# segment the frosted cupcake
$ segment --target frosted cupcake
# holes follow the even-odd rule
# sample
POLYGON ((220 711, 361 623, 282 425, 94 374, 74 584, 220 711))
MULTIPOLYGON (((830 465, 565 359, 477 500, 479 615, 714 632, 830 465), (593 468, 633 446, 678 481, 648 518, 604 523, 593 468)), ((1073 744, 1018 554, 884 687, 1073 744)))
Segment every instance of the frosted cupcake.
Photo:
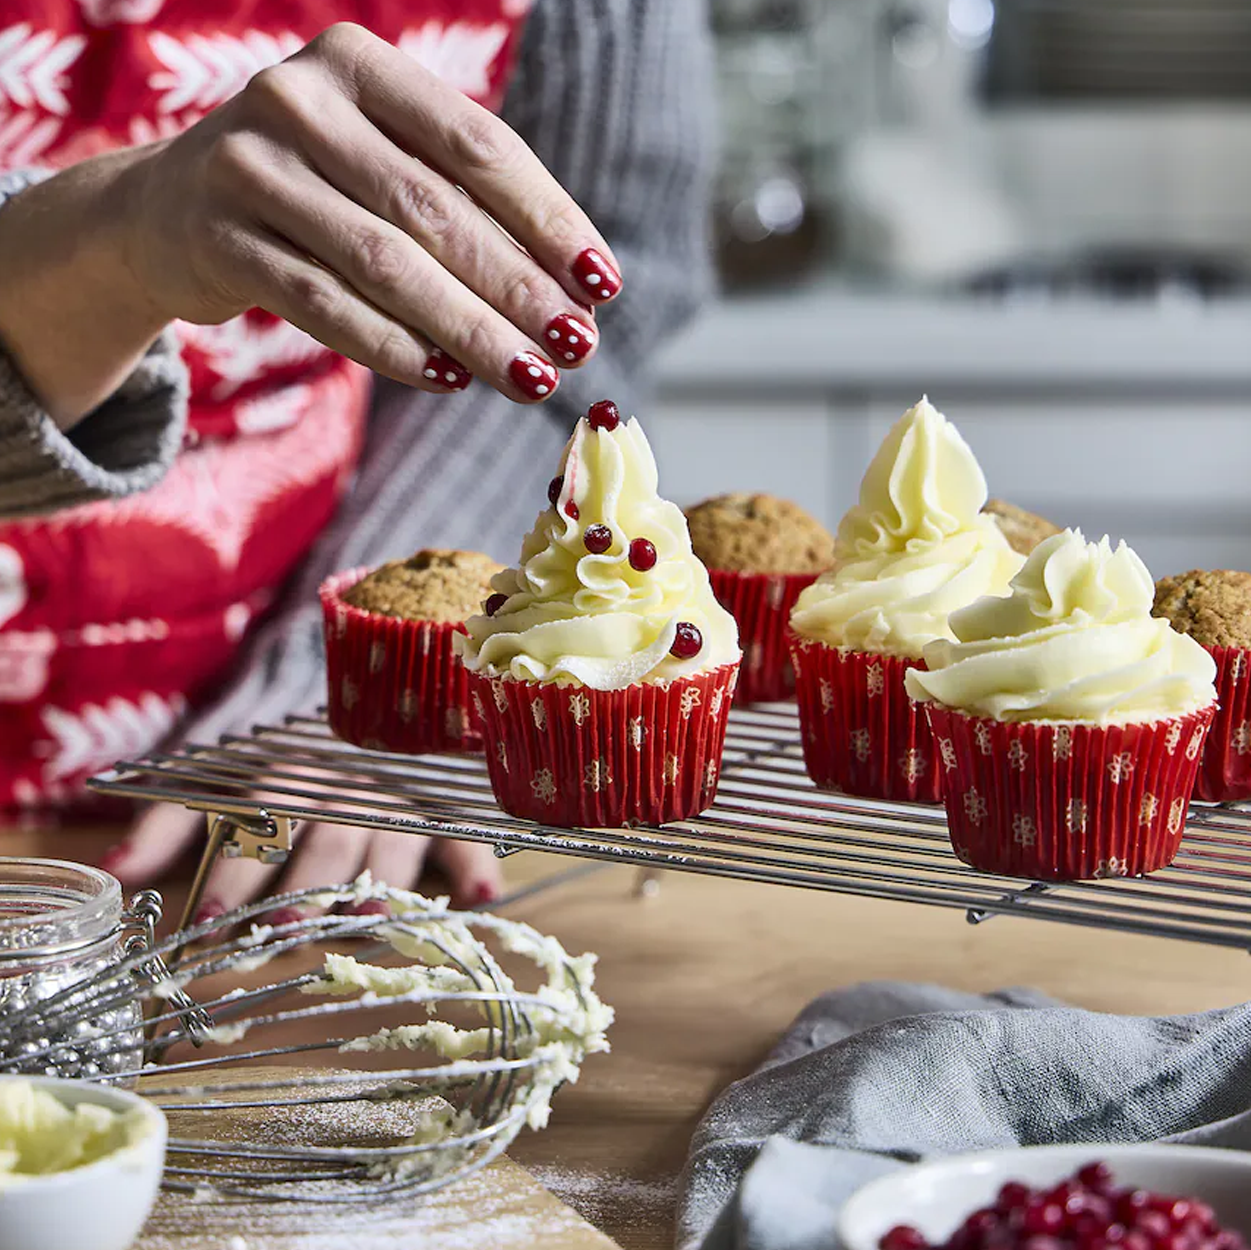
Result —
POLYGON ((797 674, 803 747, 809 775, 819 786, 871 797, 929 802, 940 801, 941 771, 924 715, 909 701, 903 684, 906 671, 923 663, 924 648, 936 639, 949 638, 948 615, 986 594, 1006 594, 1010 579, 1023 563, 991 516, 981 514, 987 499, 986 482, 976 459, 953 425, 924 399, 894 425, 863 478, 858 505, 846 514, 836 536, 835 566, 801 594, 791 617, 790 644, 797 674))
POLYGON ((483 614, 471 618, 458 647, 485 724, 488 766, 497 801, 511 814, 553 825, 616 827, 629 823, 659 823, 693 816, 715 797, 726 724, 740 658, 735 620, 715 599, 706 570, 693 553, 682 510, 659 497, 657 469, 649 444, 637 420, 623 421, 615 405, 605 400, 577 424, 549 490, 549 504, 523 543, 519 565, 496 575, 483 614))
POLYGON ((944 763, 944 798, 953 845, 961 859, 983 870, 1030 878, 1065 880, 1146 873, 1168 865, 1178 851, 1206 733, 1215 713, 1214 660, 1200 645, 1151 615, 1155 585, 1142 561, 1125 544, 1086 543, 1079 531, 1067 531, 1040 543, 1016 577, 1008 597, 983 599, 950 618, 954 641, 938 640, 925 649, 926 671, 909 672, 906 688, 924 705, 944 763))

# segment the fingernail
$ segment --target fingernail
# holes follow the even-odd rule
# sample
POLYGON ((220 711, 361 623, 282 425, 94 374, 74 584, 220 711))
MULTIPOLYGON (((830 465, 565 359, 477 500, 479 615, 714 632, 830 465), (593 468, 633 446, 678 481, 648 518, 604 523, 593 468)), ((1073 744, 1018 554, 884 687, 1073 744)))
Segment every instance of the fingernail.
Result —
POLYGON ((478 884, 474 889, 473 896, 476 904, 483 905, 491 903, 497 900, 499 896, 497 889, 490 883, 483 882, 478 884))
POLYGON ((597 335, 593 328, 567 314, 561 314, 552 319, 545 332, 551 352, 556 357, 570 363, 578 363, 585 359, 595 346, 597 335))
POLYGON ((574 262, 572 270, 575 278, 595 301, 606 301, 615 298, 622 288, 622 279, 615 267, 595 249, 589 248, 581 253, 574 262))
POLYGON ((199 925, 213 921, 224 915, 227 909, 219 899, 209 897, 205 899, 195 914, 192 925, 199 925))
POLYGON ((531 399, 543 399, 552 393, 560 382, 559 373, 553 364, 534 352, 523 352, 514 358, 509 367, 509 376, 516 387, 531 399))
POLYGON ((423 373, 424 378, 454 392, 466 389, 472 380, 472 374, 461 364, 439 348, 435 348, 428 358, 423 373))
POLYGON ((369 899, 360 903, 352 905, 345 910, 346 914, 358 916, 380 915, 391 916, 391 908, 385 901, 378 899, 369 899))
POLYGON ((292 907, 282 907, 267 914, 264 918, 264 923, 276 928, 299 923, 304 920, 304 915, 299 909, 292 907))
POLYGON ((118 868, 129 856, 129 848, 123 844, 117 844, 108 848, 100 858, 97 867, 103 871, 114 874, 118 868))

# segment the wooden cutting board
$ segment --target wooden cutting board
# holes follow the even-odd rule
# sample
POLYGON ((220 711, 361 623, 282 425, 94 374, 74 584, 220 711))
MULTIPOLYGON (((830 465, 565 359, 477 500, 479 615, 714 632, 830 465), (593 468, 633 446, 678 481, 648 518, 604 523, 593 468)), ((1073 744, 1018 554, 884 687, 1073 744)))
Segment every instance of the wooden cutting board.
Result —
MULTIPOLYGON (((400 1250, 530 1250, 537 1246, 559 1250, 620 1250, 617 1246, 510 1160, 502 1158, 479 1173, 424 1198, 370 1206, 284 1202, 196 1201, 189 1196, 163 1193, 134 1250, 400 1250)), ((302 1109, 289 1112, 251 1111, 186 1114, 171 1125, 171 1135, 220 1140, 244 1139, 292 1142, 321 1129, 313 1140, 324 1141, 324 1127, 302 1109)), ((350 1140, 366 1141, 388 1108, 355 1106, 348 1113, 359 1121, 348 1128, 350 1140)), ((252 1067, 232 1070, 228 1079, 262 1079, 266 1069, 252 1067)), ((169 1166, 193 1166, 190 1155, 170 1155, 169 1166)), ((159 1076, 149 1079, 141 1089, 160 1083, 159 1076)), ((214 1075, 214 1081, 227 1079, 226 1072, 214 1075)))

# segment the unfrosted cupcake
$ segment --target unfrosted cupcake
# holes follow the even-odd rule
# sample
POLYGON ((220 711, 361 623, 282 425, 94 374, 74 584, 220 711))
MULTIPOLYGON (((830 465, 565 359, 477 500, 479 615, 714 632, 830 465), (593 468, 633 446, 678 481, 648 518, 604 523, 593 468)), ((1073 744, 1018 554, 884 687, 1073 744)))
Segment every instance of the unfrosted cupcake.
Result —
POLYGON ((657 465, 638 421, 623 421, 615 405, 604 400, 577 424, 549 490, 549 504, 523 543, 519 565, 495 576, 484 613, 467 621, 468 636, 457 641, 485 727, 488 766, 497 801, 512 815, 553 825, 614 827, 687 818, 706 808, 715 796, 727 719, 740 659, 735 620, 715 599, 705 568, 693 554, 683 512, 658 496, 657 465))
POLYGON ((1013 551, 992 517, 981 514, 988 494, 980 466, 954 426, 924 399, 894 425, 864 476, 858 505, 846 514, 837 533, 834 568, 801 593, 791 617, 790 643, 795 663, 804 754, 809 774, 819 786, 870 797, 939 802, 941 778, 934 746, 924 717, 905 695, 904 674, 921 663, 925 646, 938 638, 949 638, 948 615, 985 594, 1003 594, 1024 558, 1013 551))
POLYGON ((1046 518, 999 499, 989 499, 982 511, 992 517, 1015 551, 1027 557, 1042 541, 1061 532, 1060 528, 1046 518))
POLYGON ((452 649, 453 636, 464 631, 463 621, 478 610, 500 565, 477 552, 429 549, 369 572, 361 568, 332 576, 321 587, 328 669, 328 722, 339 737, 366 748, 406 754, 481 750, 481 721, 473 715, 466 676, 452 649))
POLYGON ((1157 582, 1153 614, 1168 620, 1174 629, 1192 638, 1211 654, 1217 669, 1216 685, 1219 708, 1208 734, 1194 794, 1204 801, 1229 801, 1251 798, 1251 573, 1229 570, 1193 570, 1157 582))
POLYGON ((834 539, 822 524, 795 503, 766 494, 730 493, 707 499, 686 511, 693 551, 707 568, 716 598, 736 617, 744 657, 735 698, 740 703, 775 701, 792 697, 796 680, 786 641, 787 622, 799 594, 833 563, 834 539))
POLYGON ((960 858, 982 870, 1022 877, 1065 880, 1146 873, 1166 866, 1177 853, 1205 736, 1215 711, 1214 662, 1200 645, 1151 615, 1154 586, 1143 562, 1125 544, 1086 543, 1079 531, 1067 531, 1042 542, 1013 581, 1009 597, 983 599, 951 617, 954 641, 938 640, 925 648, 926 669, 907 674, 908 693, 923 702, 945 766, 944 797, 952 842, 960 858))

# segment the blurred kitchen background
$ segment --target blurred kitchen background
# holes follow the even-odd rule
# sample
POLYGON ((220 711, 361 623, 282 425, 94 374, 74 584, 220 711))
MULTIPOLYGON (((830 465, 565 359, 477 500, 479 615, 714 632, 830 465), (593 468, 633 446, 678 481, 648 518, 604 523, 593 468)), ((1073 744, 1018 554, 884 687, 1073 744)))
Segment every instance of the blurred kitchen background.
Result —
POLYGON ((682 503, 725 489, 759 489, 792 497, 831 525, 854 499, 860 475, 887 426, 923 392, 958 423, 985 467, 992 493, 1098 536, 1105 531, 1134 543, 1157 576, 1197 565, 1251 568, 1251 0, 714 0, 724 149, 715 221, 724 297, 666 357, 658 411, 650 423, 668 494, 682 503))

